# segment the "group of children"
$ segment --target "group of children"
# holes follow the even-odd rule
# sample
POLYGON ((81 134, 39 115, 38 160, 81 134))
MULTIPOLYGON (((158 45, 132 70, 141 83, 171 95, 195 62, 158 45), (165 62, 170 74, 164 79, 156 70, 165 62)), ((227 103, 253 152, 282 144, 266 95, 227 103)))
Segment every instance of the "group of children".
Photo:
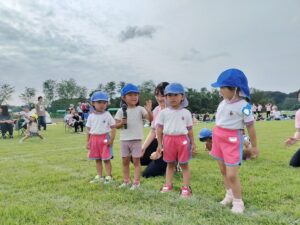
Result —
MULTIPOLYGON (((86 126, 88 130, 87 137, 88 158, 96 160, 97 175, 91 182, 98 182, 102 180, 108 184, 112 178, 112 168, 110 160, 113 158, 112 147, 115 139, 116 129, 120 129, 120 150, 122 159, 123 181, 119 188, 129 187, 131 191, 140 188, 140 159, 143 154, 142 146, 143 132, 143 119, 153 121, 152 105, 149 101, 144 108, 139 105, 139 88, 132 84, 126 84, 121 91, 121 107, 116 114, 114 119, 106 110, 108 102, 108 97, 106 93, 98 91, 91 96, 91 103, 95 112, 88 117, 86 126), (131 158, 134 166, 134 178, 131 182, 129 166, 131 158), (103 177, 102 160, 104 162, 107 177, 103 177)), ((250 103, 250 93, 247 79, 243 72, 237 69, 229 69, 220 74, 216 82, 211 85, 220 89, 220 93, 223 97, 223 101, 218 106, 216 117, 216 125, 213 129, 210 155, 217 159, 220 170, 223 176, 226 193, 224 198, 220 203, 224 205, 232 205, 231 212, 236 213, 243 213, 245 208, 241 193, 241 186, 238 174, 243 155, 243 133, 246 125, 250 139, 253 153, 258 154, 254 121, 250 103)), ((192 128, 193 124, 192 115, 186 108, 188 104, 184 87, 178 83, 171 83, 164 89, 165 108, 155 115, 155 132, 157 140, 157 155, 163 154, 163 159, 167 163, 166 176, 166 181, 160 190, 161 193, 171 192, 173 188, 173 173, 178 162, 183 173, 183 185, 180 190, 181 197, 188 198, 193 194, 190 185, 190 170, 188 165, 193 153, 197 152, 192 128)))

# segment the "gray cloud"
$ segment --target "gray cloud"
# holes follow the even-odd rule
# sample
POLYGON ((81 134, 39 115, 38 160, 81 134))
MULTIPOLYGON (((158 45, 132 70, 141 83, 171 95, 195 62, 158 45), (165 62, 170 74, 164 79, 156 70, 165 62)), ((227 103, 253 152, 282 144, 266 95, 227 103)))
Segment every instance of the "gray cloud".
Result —
POLYGON ((128 26, 125 30, 121 31, 120 35, 119 36, 121 42, 124 42, 128 40, 133 39, 140 37, 152 38, 154 33, 156 32, 156 28, 152 26, 148 25, 142 27, 134 26, 128 26))
POLYGON ((226 52, 222 52, 213 54, 207 55, 206 56, 202 55, 200 51, 194 48, 192 48, 188 53, 181 58, 181 60, 185 61, 189 61, 202 62, 213 60, 218 58, 229 57, 230 57, 230 54, 226 52))

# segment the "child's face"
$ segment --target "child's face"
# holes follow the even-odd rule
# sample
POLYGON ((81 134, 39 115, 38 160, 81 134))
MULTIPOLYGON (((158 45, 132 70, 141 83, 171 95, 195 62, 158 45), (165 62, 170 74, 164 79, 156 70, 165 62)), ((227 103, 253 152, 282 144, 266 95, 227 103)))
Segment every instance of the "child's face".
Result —
POLYGON ((102 112, 105 111, 106 107, 107 109, 107 104, 109 104, 105 101, 95 101, 97 102, 93 102, 92 105, 96 108, 94 109, 98 112, 102 112))
POLYGON ((161 93, 155 95, 156 100, 160 106, 163 105, 165 105, 165 96, 160 94, 161 93))
POLYGON ((124 102, 125 101, 127 105, 132 107, 136 106, 139 100, 139 94, 137 93, 130 93, 126 94, 123 98, 124 102))
POLYGON ((225 99, 231 99, 233 98, 235 94, 235 90, 232 90, 227 87, 221 87, 220 89, 220 93, 223 97, 225 99))
POLYGON ((184 99, 184 96, 181 94, 167 94, 167 100, 171 107, 175 108, 179 108, 181 104, 181 103, 184 99))

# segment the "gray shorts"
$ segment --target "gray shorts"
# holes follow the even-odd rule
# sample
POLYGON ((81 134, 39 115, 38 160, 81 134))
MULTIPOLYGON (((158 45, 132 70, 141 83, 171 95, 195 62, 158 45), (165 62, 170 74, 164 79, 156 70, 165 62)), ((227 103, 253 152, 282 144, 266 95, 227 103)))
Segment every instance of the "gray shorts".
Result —
POLYGON ((121 141, 121 156, 123 157, 127 157, 131 156, 135 158, 140 158, 142 153, 142 141, 140 140, 131 140, 129 141, 121 141))

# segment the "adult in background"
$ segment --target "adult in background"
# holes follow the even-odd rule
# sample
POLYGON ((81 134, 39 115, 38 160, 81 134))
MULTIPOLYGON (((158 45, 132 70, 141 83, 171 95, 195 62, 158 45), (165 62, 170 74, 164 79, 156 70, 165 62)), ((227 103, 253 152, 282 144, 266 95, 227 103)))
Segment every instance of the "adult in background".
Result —
POLYGON ((156 135, 156 126, 159 115, 161 111, 162 110, 166 107, 165 103, 164 88, 170 83, 166 82, 162 82, 156 86, 154 94, 155 94, 156 101, 158 102, 158 106, 153 110, 153 120, 151 124, 151 130, 142 146, 142 149, 143 155, 141 159, 141 165, 147 165, 147 166, 142 175, 142 176, 147 178, 150 177, 158 176, 162 176, 165 174, 166 170, 167 163, 163 161, 163 158, 161 154, 156 154, 157 144, 158 146, 156 135))
MULTIPOLYGON (((295 117, 295 126, 296 130, 293 136, 288 138, 285 142, 287 146, 291 146, 295 144, 298 141, 300 141, 300 110, 299 108, 296 112, 295 117)), ((291 159, 290 162, 290 166, 296 167, 300 167, 300 149, 298 149, 291 159)), ((300 102, 300 89, 297 94, 298 101, 300 102)))
POLYGON ((265 105, 266 111, 266 116, 267 120, 270 119, 272 105, 273 104, 269 103, 265 105))
POLYGON ((0 124, 2 136, 3 139, 6 139, 6 134, 8 131, 10 139, 11 138, 13 138, 13 128, 14 120, 11 119, 11 116, 9 112, 8 111, 8 107, 9 106, 4 105, 0 106, 0 124))
POLYGON ((38 98, 38 102, 35 106, 36 112, 38 116, 38 128, 39 132, 41 130, 41 126, 43 126, 44 130, 46 130, 46 111, 42 96, 39 96, 38 98))

